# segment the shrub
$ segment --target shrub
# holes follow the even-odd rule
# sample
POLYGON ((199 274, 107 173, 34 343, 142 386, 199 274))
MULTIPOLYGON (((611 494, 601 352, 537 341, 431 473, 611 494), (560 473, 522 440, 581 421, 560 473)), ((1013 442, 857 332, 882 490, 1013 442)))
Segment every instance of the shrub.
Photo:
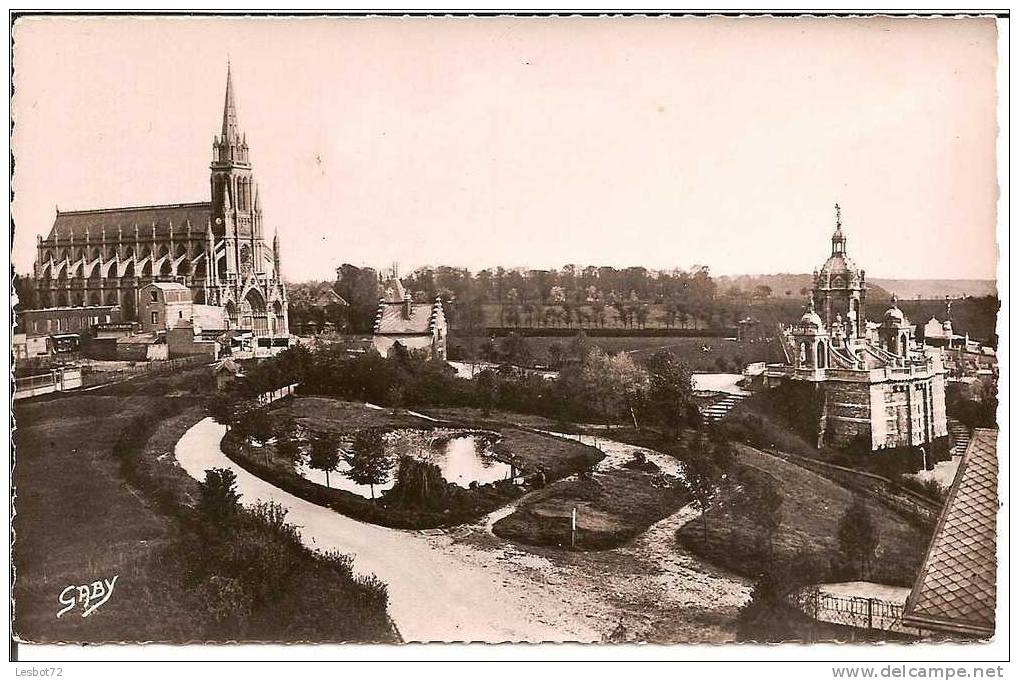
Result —
POLYGON ((442 508, 448 495, 448 484, 437 465, 408 456, 401 456, 395 476, 395 486, 385 493, 385 501, 407 506, 427 508, 442 508))
POLYGON ((315 553, 302 546, 298 529, 286 521, 286 510, 276 502, 260 502, 247 509, 238 507, 233 472, 216 469, 207 472, 198 513, 185 527, 180 539, 167 549, 167 558, 177 563, 183 576, 186 596, 205 622, 197 636, 220 640, 392 641, 395 636, 385 611, 388 599, 385 587, 375 578, 354 576, 351 558, 337 553, 315 553))
POLYGON ((879 543, 879 535, 877 526, 865 504, 859 498, 855 498, 853 504, 845 511, 839 525, 838 533, 839 547, 842 559, 847 567, 858 566, 860 575, 865 578, 869 577, 871 563, 879 543))
POLYGON ((205 480, 200 485, 200 494, 197 508, 199 513, 203 518, 211 523, 217 524, 226 521, 234 515, 239 508, 239 495, 236 491, 236 475, 231 469, 217 468, 206 470, 205 480))

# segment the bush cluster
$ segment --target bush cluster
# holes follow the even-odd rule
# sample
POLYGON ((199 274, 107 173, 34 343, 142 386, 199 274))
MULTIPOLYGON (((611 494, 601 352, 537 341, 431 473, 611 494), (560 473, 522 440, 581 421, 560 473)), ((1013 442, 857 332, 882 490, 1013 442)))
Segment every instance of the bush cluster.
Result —
POLYGON ((186 593, 205 617, 204 635, 211 640, 393 641, 394 633, 386 612, 388 598, 386 587, 373 576, 354 575, 351 557, 333 552, 312 552, 301 544, 298 528, 286 521, 286 511, 277 502, 261 502, 243 509, 237 502, 233 472, 224 468, 207 470, 196 512, 184 522, 179 540, 169 549, 167 558, 179 564, 186 593))

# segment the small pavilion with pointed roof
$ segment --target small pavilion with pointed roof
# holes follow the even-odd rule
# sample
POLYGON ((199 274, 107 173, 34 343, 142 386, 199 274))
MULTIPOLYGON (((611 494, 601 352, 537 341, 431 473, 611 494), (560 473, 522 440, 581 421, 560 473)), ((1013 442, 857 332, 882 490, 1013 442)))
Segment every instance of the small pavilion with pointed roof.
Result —
POLYGON ((383 357, 389 356, 397 345, 412 353, 419 353, 430 359, 446 360, 447 325, 441 299, 437 296, 432 303, 415 303, 395 272, 381 288, 381 294, 373 328, 372 347, 383 357))

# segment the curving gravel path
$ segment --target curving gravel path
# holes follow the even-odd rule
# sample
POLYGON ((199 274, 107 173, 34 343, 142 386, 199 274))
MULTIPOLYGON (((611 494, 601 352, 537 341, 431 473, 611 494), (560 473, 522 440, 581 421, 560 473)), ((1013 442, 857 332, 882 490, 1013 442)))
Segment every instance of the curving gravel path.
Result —
MULTIPOLYGON (((563 552, 555 549, 525 549, 490 535, 490 525, 514 510, 512 504, 471 525, 429 534, 386 528, 356 521, 282 491, 234 465, 219 449, 226 428, 207 418, 190 429, 175 446, 177 462, 193 477, 203 480, 205 470, 217 467, 233 469, 244 503, 273 499, 288 509, 288 520, 299 526, 304 543, 314 549, 334 549, 354 556, 357 571, 375 574, 389 585, 390 613, 405 641, 484 641, 488 642, 599 641, 622 624, 628 639, 660 642, 731 641, 731 622, 737 608, 749 597, 749 584, 676 549, 674 531, 697 514, 687 507, 654 525, 628 546, 609 551, 586 553, 563 552)), ((598 437, 598 445, 607 455, 600 468, 628 461, 636 447, 598 437)), ((668 474, 680 474, 677 461, 649 451, 646 455, 668 474)))

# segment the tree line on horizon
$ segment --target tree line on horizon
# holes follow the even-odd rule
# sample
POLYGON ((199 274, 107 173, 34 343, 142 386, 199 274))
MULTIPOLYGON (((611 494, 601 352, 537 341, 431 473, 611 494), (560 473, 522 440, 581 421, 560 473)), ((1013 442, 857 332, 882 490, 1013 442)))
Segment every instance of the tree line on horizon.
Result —
MULTIPOLYGON (((489 327, 542 328, 699 328, 730 329, 747 317, 758 322, 766 336, 779 323, 790 323, 801 309, 810 291, 810 275, 780 275, 756 277, 713 276, 707 266, 662 270, 639 267, 623 268, 567 265, 557 270, 494 267, 477 271, 451 266, 419 267, 400 279, 416 302, 425 303, 441 297, 450 327, 466 335, 484 334, 489 327)), ((388 275, 373 268, 344 264, 337 269, 337 280, 289 283, 291 323, 313 319, 320 328, 327 322, 350 333, 370 333, 377 309, 380 287, 388 275), (347 305, 330 308, 315 305, 316 294, 326 287, 341 297, 347 305)), ((975 337, 988 338, 993 334, 998 301, 995 297, 967 297, 952 310, 975 337)), ((936 311, 940 301, 899 301, 915 323, 923 324, 936 311)), ((892 295, 873 283, 867 288, 870 305, 883 305, 892 295)))

